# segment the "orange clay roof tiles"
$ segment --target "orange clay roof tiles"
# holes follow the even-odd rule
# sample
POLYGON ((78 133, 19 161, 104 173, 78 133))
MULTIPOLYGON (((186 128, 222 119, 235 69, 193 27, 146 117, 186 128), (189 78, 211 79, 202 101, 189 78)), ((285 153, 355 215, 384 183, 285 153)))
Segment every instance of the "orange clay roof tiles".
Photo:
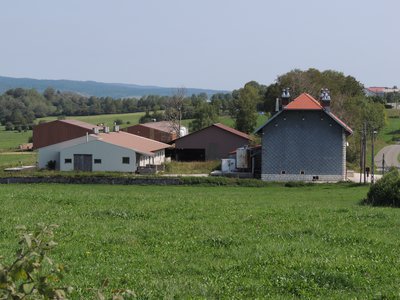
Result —
POLYGON ((310 95, 306 93, 303 93, 291 102, 286 106, 285 105, 284 110, 322 110, 323 108, 317 100, 316 100, 310 95))

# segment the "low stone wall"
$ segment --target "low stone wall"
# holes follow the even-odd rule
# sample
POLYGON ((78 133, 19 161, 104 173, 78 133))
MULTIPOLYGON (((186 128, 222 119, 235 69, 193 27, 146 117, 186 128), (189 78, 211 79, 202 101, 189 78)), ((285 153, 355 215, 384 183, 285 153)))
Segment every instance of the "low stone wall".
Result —
POLYGON ((23 184, 44 183, 74 184, 107 184, 130 185, 180 185, 184 183, 178 178, 139 178, 98 177, 71 177, 55 176, 53 177, 14 177, 0 178, 0 184, 10 184, 19 183, 23 184))
POLYGON ((262 173, 261 178, 263 181, 282 182, 298 181, 311 182, 337 182, 345 180, 344 176, 338 175, 313 175, 291 174, 263 174, 262 173))

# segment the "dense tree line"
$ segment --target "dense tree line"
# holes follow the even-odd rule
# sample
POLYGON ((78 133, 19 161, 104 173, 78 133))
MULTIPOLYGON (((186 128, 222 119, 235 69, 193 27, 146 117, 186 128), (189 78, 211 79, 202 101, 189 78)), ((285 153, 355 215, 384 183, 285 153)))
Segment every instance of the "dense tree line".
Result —
MULTIPOLYGON (((57 91, 51 88, 47 88, 42 94, 33 89, 29 89, 16 88, 7 91, 0 96, 0 123, 10 130, 20 128, 25 129, 32 126, 37 118, 49 116, 65 116, 111 114, 142 112, 146 112, 146 116, 142 118, 142 122, 157 120, 162 120, 168 117, 162 112, 167 110, 175 96, 160 96, 154 95, 144 96, 139 99, 133 98, 119 99, 115 99, 108 97, 87 97, 74 93, 57 91)), ((195 111, 201 101, 207 103, 207 94, 200 94, 187 97, 186 95, 183 97, 180 111, 182 119, 191 119, 195 117, 195 111)), ((218 103, 221 105, 221 110, 225 108, 224 99, 222 96, 218 103)))
POLYGON ((279 98, 284 88, 289 88, 292 100, 305 91, 317 99, 321 88, 329 88, 332 100, 331 111, 348 124, 354 131, 348 150, 348 157, 350 161, 355 161, 359 154, 359 135, 365 123, 369 131, 378 130, 384 126, 385 122, 384 104, 386 100, 394 100, 376 97, 365 97, 363 90, 363 85, 354 78, 333 70, 321 71, 314 69, 309 69, 304 71, 296 69, 279 76, 273 84, 265 85, 252 81, 246 83, 243 87, 226 94, 215 94, 209 99, 206 94, 186 95, 184 89, 179 90, 172 96, 159 96, 151 95, 137 98, 122 99, 87 97, 73 93, 60 92, 48 87, 42 95, 35 90, 13 89, 0 96, 0 122, 10 130, 17 126, 28 126, 33 123, 36 118, 47 116, 91 115, 121 113, 146 112, 140 120, 141 123, 155 121, 167 120, 176 125, 183 119, 193 119, 190 125, 191 132, 201 129, 219 121, 220 116, 229 115, 234 119, 236 129, 249 133, 254 131, 256 124, 258 112, 274 113, 276 98, 279 98))

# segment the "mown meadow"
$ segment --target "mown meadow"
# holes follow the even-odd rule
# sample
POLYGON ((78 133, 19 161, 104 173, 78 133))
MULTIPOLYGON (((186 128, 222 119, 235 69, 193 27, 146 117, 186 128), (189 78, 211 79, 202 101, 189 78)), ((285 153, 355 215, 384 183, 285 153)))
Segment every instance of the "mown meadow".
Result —
POLYGON ((70 268, 63 282, 74 287, 72 299, 91 299, 106 277, 110 283, 107 292, 117 288, 134 290, 139 299, 170 298, 268 298, 291 299, 295 297, 328 299, 384 299, 391 299, 400 297, 400 210, 391 208, 376 208, 359 205, 360 200, 366 196, 368 187, 346 184, 287 187, 276 185, 259 188, 239 187, 176 186, 60 185, 1 185, 0 190, 0 255, 10 262, 17 245, 16 225, 22 224, 32 228, 39 222, 59 224, 55 239, 59 244, 50 255, 58 262, 62 262, 70 268))

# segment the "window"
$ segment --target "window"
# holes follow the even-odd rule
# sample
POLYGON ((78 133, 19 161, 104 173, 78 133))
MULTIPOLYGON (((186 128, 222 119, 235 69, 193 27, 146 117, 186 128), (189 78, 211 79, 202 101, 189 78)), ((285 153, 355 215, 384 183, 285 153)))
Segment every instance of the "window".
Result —
POLYGON ((286 171, 281 171, 282 176, 283 175, 286 174, 286 171))
POLYGON ((306 173, 304 171, 300 171, 300 174, 303 175, 306 173))
POLYGON ((70 158, 65 158, 64 162, 65 164, 69 164, 72 163, 72 159, 70 158))
POLYGON ((94 159, 94 164, 101 164, 102 162, 102 160, 100 159, 94 159))
POLYGON ((122 163, 125 164, 130 164, 130 158, 128 157, 122 157, 122 163))

